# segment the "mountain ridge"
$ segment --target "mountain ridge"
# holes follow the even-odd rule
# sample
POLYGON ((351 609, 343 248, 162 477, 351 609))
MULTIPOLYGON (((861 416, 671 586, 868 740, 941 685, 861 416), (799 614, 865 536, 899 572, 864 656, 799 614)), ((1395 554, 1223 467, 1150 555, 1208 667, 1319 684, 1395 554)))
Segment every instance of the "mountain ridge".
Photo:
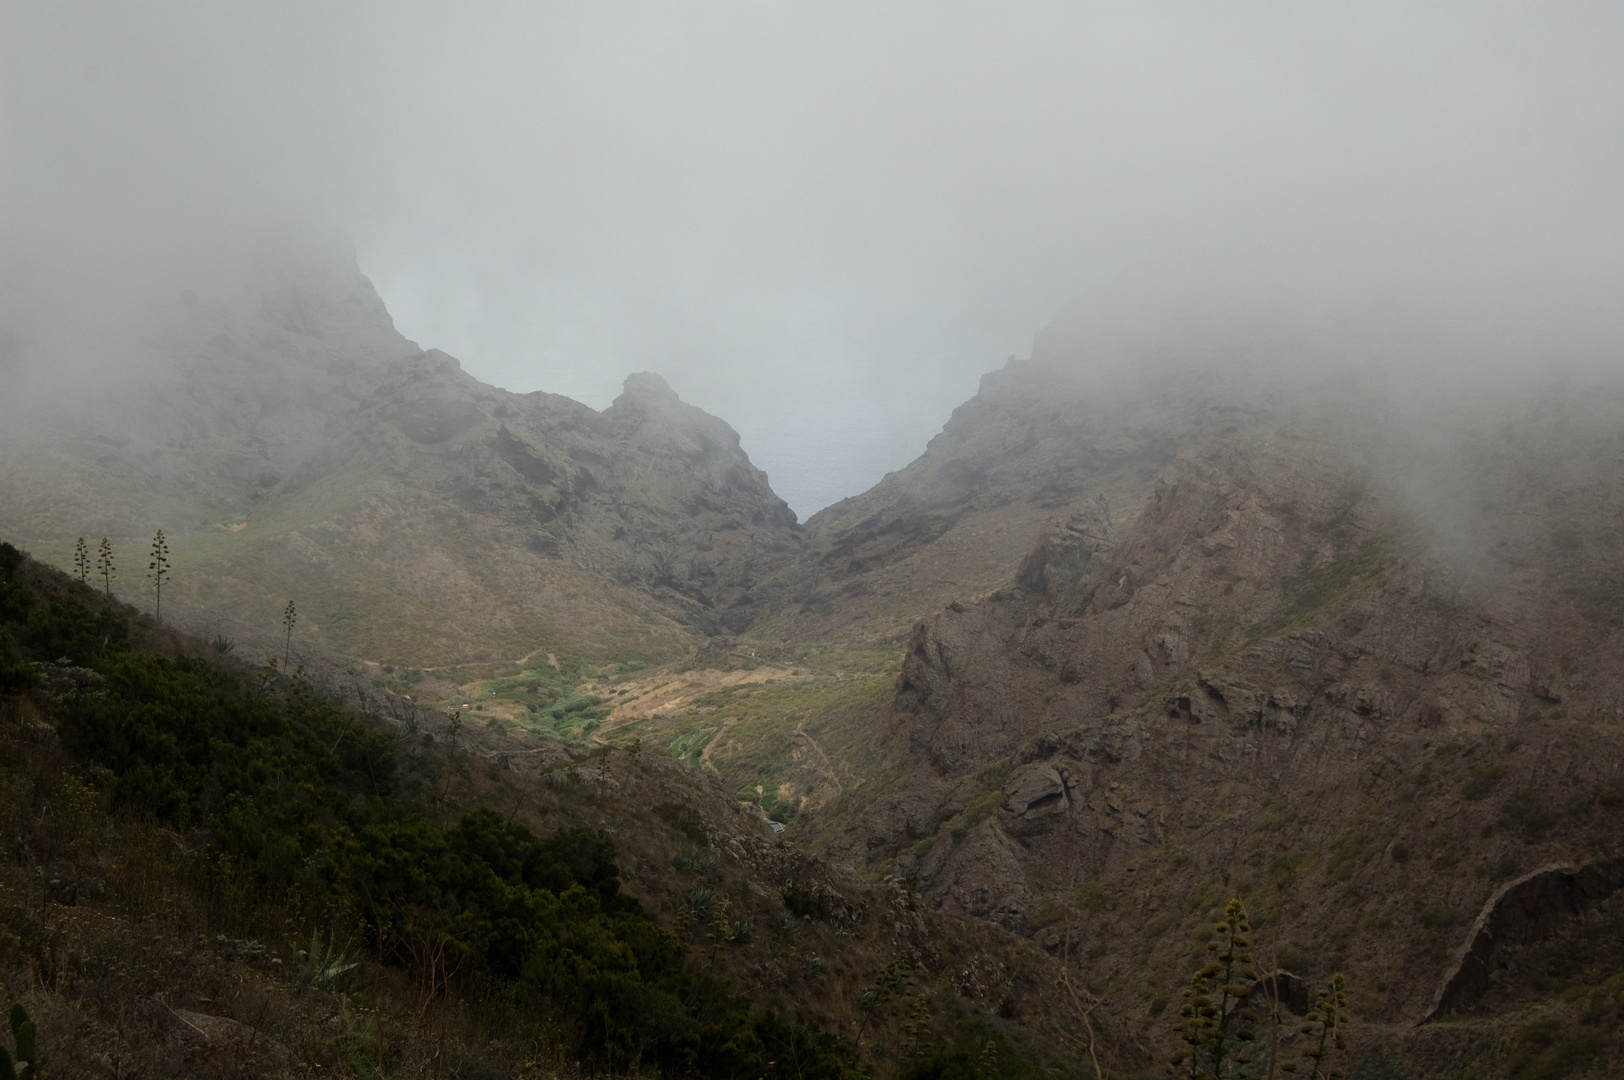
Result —
POLYGON ((751 578, 799 544, 800 526, 725 423, 681 402, 657 374, 633 375, 616 401, 601 413, 555 394, 510 394, 476 381, 445 353, 420 349, 396 333, 381 302, 351 260, 312 261, 286 249, 259 247, 216 274, 209 289, 180 288, 165 321, 139 346, 141 370, 97 386, 72 412, 14 430, 1 483, 14 535, 43 555, 68 535, 110 534, 125 555, 143 543, 141 529, 165 527, 176 558, 170 601, 175 617, 209 619, 238 636, 255 633, 250 619, 219 618, 219 610, 278 609, 277 595, 295 597, 308 612, 312 647, 406 663, 489 662, 542 649, 566 652, 579 646, 569 621, 595 621, 593 595, 607 592, 616 629, 587 652, 665 658, 682 652, 693 633, 749 625, 751 578), (372 613, 436 580, 446 583, 432 608, 420 607, 388 633, 354 637, 354 613, 372 613), (431 609, 460 623, 452 635, 413 642, 411 627, 432 624, 431 609), (526 616, 510 600, 527 592, 558 617, 526 616), (395 549, 384 559, 342 546, 347 535, 395 549))

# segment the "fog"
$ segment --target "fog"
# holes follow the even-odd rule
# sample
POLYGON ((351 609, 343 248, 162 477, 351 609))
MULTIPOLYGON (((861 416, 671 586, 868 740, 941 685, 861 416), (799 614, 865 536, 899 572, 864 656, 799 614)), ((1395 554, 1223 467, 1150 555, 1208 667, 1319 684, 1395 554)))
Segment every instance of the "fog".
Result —
POLYGON ((685 398, 731 422, 779 492, 802 517, 909 462, 985 371, 1031 350, 1033 334, 1062 312, 1070 333, 1165 339, 1199 310, 1312 329, 1326 357, 1447 386, 1561 365, 1619 366, 1624 319, 1624 17, 1616 5, 1199 5, 687 4, 681 5, 77 4, 6 4, 0 51, 7 338, 25 337, 23 323, 72 323, 68 351, 14 356, 2 374, 14 399, 37 381, 27 363, 119 360, 94 342, 134 319, 153 276, 243 222, 291 212, 336 220, 406 336, 457 355, 472 374, 513 391, 544 389, 605 407, 630 371, 659 370, 685 398))

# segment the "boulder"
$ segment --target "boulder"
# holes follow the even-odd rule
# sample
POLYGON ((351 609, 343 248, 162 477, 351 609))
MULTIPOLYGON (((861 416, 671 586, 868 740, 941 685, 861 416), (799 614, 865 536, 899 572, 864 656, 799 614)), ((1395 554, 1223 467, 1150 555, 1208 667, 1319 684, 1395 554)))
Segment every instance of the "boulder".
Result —
POLYGON ((1029 821, 1064 813, 1070 806, 1066 782, 1057 768, 1046 762, 1036 762, 1013 771, 1004 785, 1002 803, 1005 810, 1015 817, 1029 821))

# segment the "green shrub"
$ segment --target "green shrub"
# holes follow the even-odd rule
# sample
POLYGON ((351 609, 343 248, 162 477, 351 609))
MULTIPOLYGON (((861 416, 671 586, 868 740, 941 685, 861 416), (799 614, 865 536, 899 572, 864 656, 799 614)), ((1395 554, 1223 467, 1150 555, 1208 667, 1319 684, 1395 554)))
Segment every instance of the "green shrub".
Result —
POLYGON ((1349 1080, 1409 1080, 1408 1072, 1400 1061, 1388 1050, 1380 1046, 1370 1045, 1361 1052, 1353 1065, 1349 1080))
POLYGON ((1103 882, 1092 880, 1085 883, 1076 890, 1076 895, 1079 905, 1085 910, 1096 913, 1102 911, 1107 907, 1110 897, 1109 891, 1103 882))
POLYGON ((1523 788, 1512 794, 1502 806, 1500 821, 1531 841, 1540 839, 1561 820, 1560 812, 1546 803, 1533 789, 1523 788))
POLYGON ((968 802, 962 811, 945 823, 953 838, 960 841, 972 829, 990 816, 996 807, 1000 794, 999 790, 987 790, 978 794, 968 802))
POLYGON ((1565 1032, 1557 1018, 1548 1017, 1525 1026, 1519 1031, 1516 1046, 1509 1063, 1509 1075, 1515 1080, 1556 1080, 1582 1070, 1602 1054, 1604 1046, 1596 1034, 1588 1032, 1576 1034, 1565 1032))
POLYGON ((15 1001, 10 1008, 8 1016, 16 1059, 0 1046, 0 1080, 33 1080, 39 1074, 36 1041, 36 1026, 21 1003, 15 1001))
POLYGON ((669 802, 656 805, 653 809, 655 815, 700 848, 709 847, 709 837, 703 818, 692 808, 678 804, 669 802))
POLYGON ((1498 765, 1485 763, 1474 767, 1469 777, 1462 787, 1462 798, 1468 801, 1477 801, 1489 796, 1505 774, 1505 769, 1498 765))
POLYGON ((1351 876, 1355 870, 1369 860, 1371 839, 1368 833, 1360 829, 1350 829, 1337 838, 1331 845, 1331 859, 1328 870, 1333 880, 1345 880, 1351 876))

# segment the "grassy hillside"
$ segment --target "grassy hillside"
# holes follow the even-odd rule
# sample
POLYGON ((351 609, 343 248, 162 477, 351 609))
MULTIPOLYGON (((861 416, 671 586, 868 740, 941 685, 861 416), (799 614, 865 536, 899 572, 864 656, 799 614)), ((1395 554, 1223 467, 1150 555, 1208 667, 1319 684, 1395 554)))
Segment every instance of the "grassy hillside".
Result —
POLYGON ((0 985, 37 1023, 41 1066, 59 1075, 540 1075, 563 1071, 752 1077, 934 1076, 990 1041, 1002 1050, 1001 1077, 1050 1075, 1054 1050, 993 1010, 957 992, 947 973, 987 948, 1011 961, 1007 940, 933 933, 900 893, 872 890, 788 849, 679 763, 622 751, 585 753, 479 715, 386 721, 340 711, 298 676, 237 662, 33 561, 0 544, 0 827, 14 839, 0 872, 0 985))

